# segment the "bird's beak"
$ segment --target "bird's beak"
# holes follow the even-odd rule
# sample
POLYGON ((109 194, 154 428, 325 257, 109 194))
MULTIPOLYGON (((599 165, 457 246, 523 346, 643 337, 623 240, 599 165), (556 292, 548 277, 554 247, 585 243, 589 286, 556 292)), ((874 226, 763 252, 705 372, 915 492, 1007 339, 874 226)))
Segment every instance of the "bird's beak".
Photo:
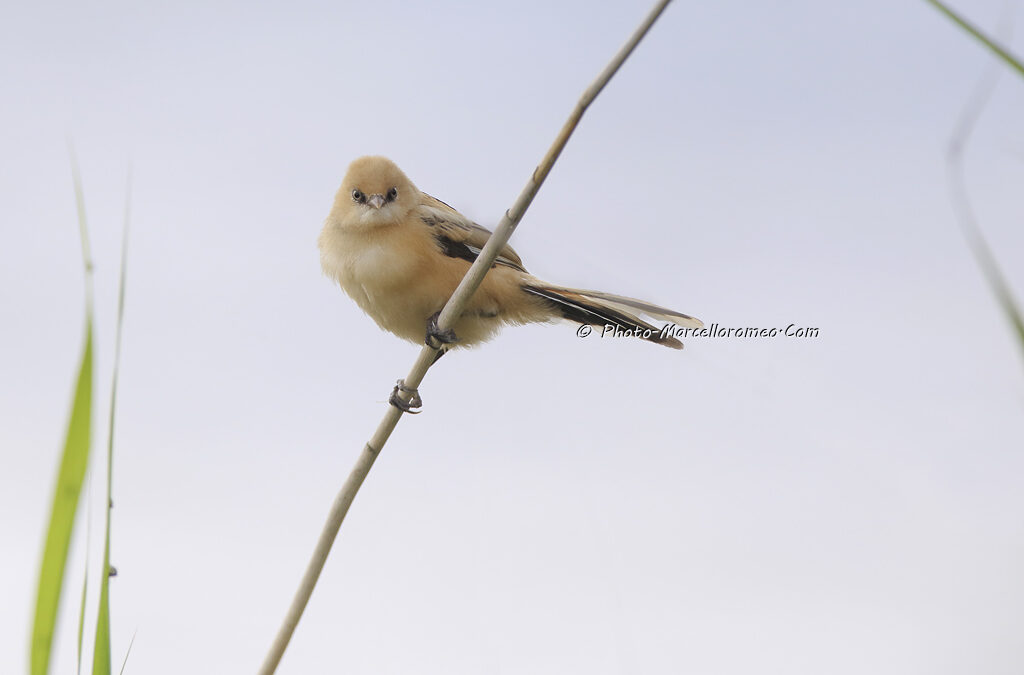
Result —
POLYGON ((376 209, 380 209, 384 205, 385 201, 384 196, 380 194, 375 194, 370 196, 367 203, 376 209))

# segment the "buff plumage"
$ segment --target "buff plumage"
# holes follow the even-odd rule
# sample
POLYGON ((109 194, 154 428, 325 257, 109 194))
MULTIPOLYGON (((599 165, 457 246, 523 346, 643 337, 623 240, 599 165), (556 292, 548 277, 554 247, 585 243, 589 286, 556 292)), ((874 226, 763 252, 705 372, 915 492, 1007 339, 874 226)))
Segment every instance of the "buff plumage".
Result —
MULTIPOLYGON (((322 268, 383 329, 405 339, 422 344, 429 318, 442 309, 491 233, 466 218, 450 206, 420 191, 392 161, 376 155, 352 161, 319 237, 322 268)), ((700 327, 702 322, 690 316, 628 297, 549 284, 528 273, 516 251, 506 245, 452 328, 458 340, 447 347, 472 346, 487 340, 506 324, 520 325, 564 319, 597 326, 611 325, 628 330, 652 330, 649 341, 678 349, 683 345, 643 319, 641 315, 683 327, 700 327)))

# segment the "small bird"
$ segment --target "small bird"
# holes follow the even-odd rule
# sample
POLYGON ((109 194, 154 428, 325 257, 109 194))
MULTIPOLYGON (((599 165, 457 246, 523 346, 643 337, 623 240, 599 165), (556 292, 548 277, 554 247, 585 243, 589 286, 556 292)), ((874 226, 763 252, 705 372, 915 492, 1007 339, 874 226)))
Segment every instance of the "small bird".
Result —
POLYGON ((696 318, 646 302, 613 294, 554 285, 529 274, 518 254, 506 244, 451 330, 441 332, 437 327, 437 317, 491 234, 447 204, 419 190, 394 162, 382 156, 365 156, 352 161, 338 191, 318 240, 322 268, 381 328, 409 341, 431 344, 444 352, 451 348, 476 345, 491 338, 505 324, 518 325, 564 319, 586 325, 611 326, 671 348, 682 349, 682 342, 640 318, 643 314, 681 327, 698 328, 704 325, 696 318))

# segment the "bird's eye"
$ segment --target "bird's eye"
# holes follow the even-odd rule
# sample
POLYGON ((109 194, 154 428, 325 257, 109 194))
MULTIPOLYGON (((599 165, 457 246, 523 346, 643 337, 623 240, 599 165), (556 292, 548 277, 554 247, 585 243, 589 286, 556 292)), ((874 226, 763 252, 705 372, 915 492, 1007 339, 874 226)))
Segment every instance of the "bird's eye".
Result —
POLYGON ((397 198, 398 192, 396 187, 391 187, 388 191, 386 195, 386 200, 389 202, 394 200, 397 198))
POLYGON ((362 204, 366 202, 366 198, 365 194, 358 189, 354 189, 352 192, 352 199, 357 203, 362 204))

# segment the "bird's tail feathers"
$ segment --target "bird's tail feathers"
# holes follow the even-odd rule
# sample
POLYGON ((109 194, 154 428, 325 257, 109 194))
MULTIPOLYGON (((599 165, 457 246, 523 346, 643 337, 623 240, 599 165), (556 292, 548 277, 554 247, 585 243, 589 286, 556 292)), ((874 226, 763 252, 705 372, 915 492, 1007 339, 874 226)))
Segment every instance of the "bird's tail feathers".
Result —
POLYGON ((637 315, 641 314, 685 328, 698 328, 704 326, 699 319, 637 299, 602 292, 564 287, 547 284, 528 284, 523 286, 524 291, 547 300, 559 315, 576 323, 600 326, 610 325, 630 331, 646 340, 676 349, 682 349, 682 343, 668 332, 649 323, 637 315))

